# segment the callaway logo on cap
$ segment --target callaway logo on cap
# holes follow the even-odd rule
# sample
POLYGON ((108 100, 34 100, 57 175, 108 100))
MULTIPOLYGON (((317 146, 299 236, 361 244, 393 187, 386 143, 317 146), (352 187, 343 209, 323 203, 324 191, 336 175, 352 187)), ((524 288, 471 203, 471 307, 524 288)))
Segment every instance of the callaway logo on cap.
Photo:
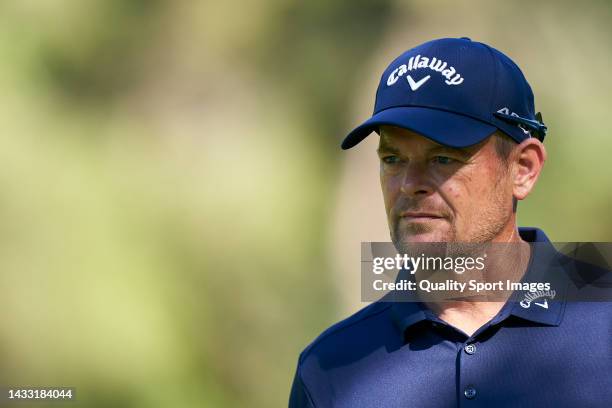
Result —
POLYGON ((390 125, 409 129, 444 145, 454 147, 466 147, 480 142, 499 129, 519 143, 529 137, 536 137, 543 141, 547 128, 542 122, 541 114, 535 113, 533 92, 518 66, 503 53, 485 44, 464 37, 457 39, 449 38, 430 41, 407 51, 392 62, 382 75, 377 91, 373 116, 350 133, 342 143, 342 149, 352 148, 381 125, 390 125))

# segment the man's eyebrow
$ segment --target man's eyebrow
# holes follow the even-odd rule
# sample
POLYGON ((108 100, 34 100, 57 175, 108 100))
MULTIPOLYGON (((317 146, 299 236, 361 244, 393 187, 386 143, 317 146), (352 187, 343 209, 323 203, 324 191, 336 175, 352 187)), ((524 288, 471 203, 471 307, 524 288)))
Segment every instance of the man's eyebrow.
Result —
POLYGON ((381 140, 378 148, 377 149, 377 153, 392 153, 398 155, 400 154, 400 150, 397 148, 389 144, 383 139, 381 137, 381 140))
MULTIPOLYGON (((466 148, 456 148, 444 146, 435 146, 427 151, 431 154, 441 154, 445 153, 458 155, 465 158, 470 157, 474 154, 477 149, 471 146, 466 148)), ((382 138, 377 151, 379 154, 384 153, 392 153, 397 155, 401 154, 400 150, 396 147, 389 144, 384 141, 382 138)))
POLYGON ((429 152, 431 154, 439 154, 443 153, 452 154, 456 154, 466 158, 472 156, 478 148, 471 147, 461 148, 456 148, 444 146, 437 146, 430 149, 429 152))

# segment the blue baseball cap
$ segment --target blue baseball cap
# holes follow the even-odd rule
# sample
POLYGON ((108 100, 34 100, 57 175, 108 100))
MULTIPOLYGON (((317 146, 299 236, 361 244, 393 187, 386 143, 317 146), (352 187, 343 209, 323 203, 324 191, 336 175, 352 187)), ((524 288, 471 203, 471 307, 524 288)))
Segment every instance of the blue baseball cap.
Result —
POLYGON ((540 113, 535 113, 533 91, 519 68, 508 56, 485 44, 464 37, 439 39, 427 42, 407 51, 394 60, 383 73, 377 91, 373 116, 348 134, 340 146, 344 149, 349 149, 357 144, 382 125, 389 125, 409 129, 440 144, 452 147, 465 147, 481 142, 499 129, 518 143, 533 136, 543 141, 547 128, 543 123, 540 113))

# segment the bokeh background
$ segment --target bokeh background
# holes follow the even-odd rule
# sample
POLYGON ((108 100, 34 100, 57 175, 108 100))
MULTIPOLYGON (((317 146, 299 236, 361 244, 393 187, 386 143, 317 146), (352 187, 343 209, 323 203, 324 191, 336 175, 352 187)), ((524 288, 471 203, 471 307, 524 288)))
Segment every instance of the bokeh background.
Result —
POLYGON ((469 1, 261 0, 257 1, 115 0, 5 0, 0 3, 0 195, 0 386, 77 386, 78 407, 285 407, 299 352, 328 325, 364 306, 359 300, 359 242, 388 240, 373 138, 346 153, 338 148, 343 135, 370 114, 379 76, 390 60, 405 50, 432 38, 467 36, 502 49, 522 67, 536 94, 536 104, 550 129, 546 142, 550 157, 535 193, 519 205, 520 225, 540 226, 556 241, 612 241, 612 190, 610 98, 612 91, 611 1, 469 1))

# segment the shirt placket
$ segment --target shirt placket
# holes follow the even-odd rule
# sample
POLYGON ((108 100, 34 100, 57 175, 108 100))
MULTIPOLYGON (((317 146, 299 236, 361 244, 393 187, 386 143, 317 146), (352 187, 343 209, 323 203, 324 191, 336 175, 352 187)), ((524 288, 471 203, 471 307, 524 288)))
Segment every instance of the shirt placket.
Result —
POLYGON ((478 406, 478 395, 482 391, 482 384, 478 384, 476 380, 476 375, 478 370, 481 351, 477 339, 473 337, 470 337, 462 343, 457 343, 457 357, 458 399, 457 407, 474 407, 478 406))

